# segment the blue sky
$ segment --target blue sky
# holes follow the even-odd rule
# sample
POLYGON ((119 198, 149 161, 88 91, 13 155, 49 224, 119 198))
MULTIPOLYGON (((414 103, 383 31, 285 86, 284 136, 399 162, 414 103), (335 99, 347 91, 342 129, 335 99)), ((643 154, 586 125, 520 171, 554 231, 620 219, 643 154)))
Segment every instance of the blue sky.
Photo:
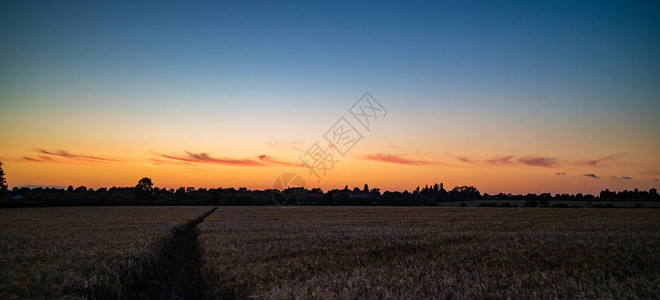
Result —
POLYGON ((656 94, 660 59, 656 51, 660 45, 659 4, 652 2, 585 2, 577 3, 481 2, 466 1, 425 3, 421 4, 350 2, 322 5, 305 2, 266 3, 236 2, 194 4, 153 2, 100 4, 87 1, 41 2, 4 2, 2 29, 5 52, 3 79, 28 79, 35 75, 42 80, 91 86, 130 89, 136 80, 155 89, 166 83, 185 84, 212 90, 217 83, 229 84, 249 80, 251 86, 264 83, 267 89, 287 84, 350 85, 379 87, 418 85, 420 90, 446 85, 462 88, 503 88, 524 86, 528 89, 552 92, 559 88, 579 90, 578 85, 603 90, 611 85, 645 89, 656 94))

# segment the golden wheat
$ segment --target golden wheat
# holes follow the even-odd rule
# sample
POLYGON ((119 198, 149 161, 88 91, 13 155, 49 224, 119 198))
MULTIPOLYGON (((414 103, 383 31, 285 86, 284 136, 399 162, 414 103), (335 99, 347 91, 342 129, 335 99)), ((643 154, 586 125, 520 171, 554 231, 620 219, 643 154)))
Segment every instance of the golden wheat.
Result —
POLYGON ((117 298, 125 292, 132 280, 138 279, 149 263, 154 261, 153 257, 174 226, 196 217, 209 210, 209 207, 73 207, 71 208, 25 208, 0 210, 0 298, 5 299, 46 298, 117 298))
POLYGON ((383 299, 470 298, 657 298, 660 292, 660 210, 539 209, 360 207, 302 207, 295 209, 272 207, 222 207, 202 223, 200 241, 205 249, 206 275, 222 298, 243 297, 265 299, 383 299))

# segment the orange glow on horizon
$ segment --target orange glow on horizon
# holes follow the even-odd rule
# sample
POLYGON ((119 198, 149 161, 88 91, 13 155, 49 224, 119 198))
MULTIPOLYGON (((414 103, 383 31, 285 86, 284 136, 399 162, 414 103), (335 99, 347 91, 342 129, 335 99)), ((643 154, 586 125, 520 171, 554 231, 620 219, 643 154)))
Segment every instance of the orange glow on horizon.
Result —
POLYGON ((429 164, 413 164, 395 155, 374 154, 350 156, 341 160, 318 181, 307 169, 296 165, 298 150, 278 157, 263 154, 245 156, 237 159, 203 153, 197 154, 188 151, 188 156, 182 157, 152 153, 141 157, 108 159, 100 155, 86 155, 63 151, 37 150, 38 155, 26 156, 40 158, 35 160, 25 158, 3 159, 4 167, 10 186, 32 185, 55 186, 82 185, 93 188, 119 186, 134 186, 141 177, 150 177, 158 187, 173 188, 193 186, 198 188, 245 187, 252 189, 271 189, 274 180, 281 174, 291 172, 300 174, 306 181, 308 188, 319 187, 325 190, 345 187, 361 187, 366 183, 372 188, 384 190, 412 191, 418 186, 432 185, 436 183, 444 183, 446 189, 462 185, 475 185, 481 192, 494 193, 597 193, 602 189, 618 190, 639 188, 643 189, 657 186, 657 181, 650 179, 624 178, 620 175, 610 177, 603 174, 631 174, 636 164, 619 162, 620 154, 613 161, 603 160, 586 160, 560 164, 557 160, 522 157, 501 157, 478 159, 467 159, 463 157, 428 157, 429 164), (590 177, 585 174, 602 174, 590 177))

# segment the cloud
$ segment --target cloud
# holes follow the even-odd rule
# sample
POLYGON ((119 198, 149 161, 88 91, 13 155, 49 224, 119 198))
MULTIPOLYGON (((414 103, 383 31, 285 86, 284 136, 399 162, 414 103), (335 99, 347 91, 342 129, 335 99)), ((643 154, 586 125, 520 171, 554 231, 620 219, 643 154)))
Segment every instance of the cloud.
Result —
POLYGON ((301 163, 297 163, 282 161, 267 155, 259 155, 258 160, 246 158, 242 159, 230 158, 225 157, 219 158, 213 157, 208 154, 203 152, 199 153, 194 153, 186 151, 186 155, 177 155, 157 154, 161 157, 169 159, 169 161, 160 159, 152 158, 151 160, 156 164, 181 164, 204 163, 237 166, 268 166, 273 164, 299 167, 303 165, 301 163))
POLYGON ((283 165, 289 166, 298 167, 302 166, 302 163, 296 163, 281 161, 274 158, 270 156, 266 155, 259 155, 259 159, 262 161, 269 163, 283 165))
POLYGON ((477 162, 472 159, 468 157, 463 156, 459 156, 458 159, 460 161, 471 164, 476 164, 477 162))
POLYGON ((53 159, 53 158, 46 155, 39 155, 35 157, 28 156, 24 156, 23 155, 22 160, 31 162, 52 163, 70 164, 79 165, 83 165, 83 163, 77 163, 74 161, 69 161, 59 160, 53 159))
POLYGON ((149 159, 156 165, 166 164, 185 165, 191 165, 191 163, 190 162, 180 161, 164 160, 153 158, 149 159))
POLYGON ((623 176, 622 179, 627 180, 631 180, 632 178, 628 176, 623 176))
POLYGON ((264 166, 265 164, 259 161, 251 159, 246 159, 220 158, 216 158, 212 157, 206 153, 193 153, 186 151, 186 156, 179 156, 162 154, 159 156, 173 160, 186 162, 197 163, 204 163, 225 165, 236 166, 264 166))
POLYGON ((557 172, 556 175, 560 176, 565 175, 567 174, 564 172, 557 172))
POLYGON ((610 179, 614 179, 615 180, 619 178, 616 176, 610 176, 610 179))
POLYGON ((545 157, 527 156, 529 157, 524 157, 518 158, 518 162, 530 166, 551 167, 552 167, 558 164, 558 162, 557 158, 551 157, 545 157))
POLYGON ((496 156, 485 160, 487 162, 493 165, 499 166, 510 165, 515 164, 515 162, 511 160, 516 156, 508 155, 510 156, 496 156))
POLYGON ((43 149, 38 149, 34 151, 40 154, 36 156, 24 156, 21 158, 25 161, 48 163, 58 163, 80 165, 87 165, 91 163, 102 163, 123 162, 123 160, 113 158, 103 157, 95 155, 79 154, 74 154, 64 150, 51 151, 43 149))
POLYGON ((559 159, 552 157, 540 157, 534 156, 520 157, 516 159, 516 155, 506 155, 504 156, 495 156, 488 158, 483 161, 473 159, 468 157, 462 156, 458 157, 458 160, 466 163, 475 164, 481 164, 485 163, 489 165, 496 166, 507 166, 521 164, 529 166, 551 167, 559 164, 559 159))
POLYGON ((67 151, 62 150, 54 151, 55 152, 45 150, 43 149, 38 149, 37 152, 52 156, 57 156, 69 159, 79 160, 96 161, 103 161, 116 162, 120 161, 120 160, 103 157, 96 156, 92 155, 87 155, 73 154, 67 151))
POLYGON ((598 168, 607 166, 608 164, 623 158, 627 156, 627 154, 623 153, 618 153, 614 154, 603 157, 597 159, 589 160, 586 163, 587 165, 598 168))
POLYGON ((659 179, 658 178, 654 178, 654 181, 659 181, 659 179))
POLYGON ((28 161, 37 162, 41 162, 41 160, 39 159, 34 158, 26 156, 23 156, 22 159, 28 161))
POLYGON ((584 174, 585 177, 588 177, 596 179, 600 179, 601 178, 594 174, 584 174))
POLYGON ((493 166, 507 166, 520 164, 529 166, 542 167, 567 166, 565 167, 576 166, 587 166, 600 168, 609 166, 615 163, 622 166, 622 162, 616 162, 628 156, 626 153, 617 153, 595 159, 585 159, 577 161, 569 161, 554 157, 525 156, 521 157, 514 155, 496 156, 482 160, 472 158, 464 156, 459 156, 458 160, 464 163, 479 165, 487 164, 493 166))
POLYGON ((433 162, 410 159, 404 158, 396 155, 377 153, 375 154, 369 154, 362 157, 363 159, 382 162, 399 164, 414 165, 423 165, 436 164, 433 162))

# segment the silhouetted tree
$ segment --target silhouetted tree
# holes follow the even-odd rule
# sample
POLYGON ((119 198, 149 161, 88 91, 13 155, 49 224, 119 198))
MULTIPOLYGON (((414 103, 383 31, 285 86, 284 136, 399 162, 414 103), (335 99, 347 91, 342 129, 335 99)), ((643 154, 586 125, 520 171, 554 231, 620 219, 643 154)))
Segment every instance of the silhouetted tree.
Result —
POLYGON ((7 192, 8 190, 7 182, 6 181, 5 174, 2 168, 2 162, 0 162, 0 192, 7 192))
POLYGON ((135 197, 137 201, 154 200, 153 187, 153 183, 151 179, 147 177, 143 177, 138 183, 135 187, 134 190, 135 197))
POLYGON ((175 199, 179 201, 182 201, 186 199, 186 191, 184 187, 179 187, 174 194, 175 199))
POLYGON ((0 162, 0 203, 4 204, 4 203, 8 202, 9 199, 7 182, 6 181, 5 174, 2 168, 2 162, 0 162))
POLYGON ((450 196, 451 197, 456 200, 469 200, 480 199, 481 195, 477 188, 473 186, 456 186, 449 192, 450 196))
POLYGON ((215 205, 219 204, 220 200, 220 196, 217 190, 215 188, 212 192, 212 193, 209 200, 210 204, 214 204, 215 205))
POLYGON ((153 183, 151 179, 147 177, 145 177, 141 179, 136 186, 136 189, 138 189, 151 192, 153 188, 153 183))

